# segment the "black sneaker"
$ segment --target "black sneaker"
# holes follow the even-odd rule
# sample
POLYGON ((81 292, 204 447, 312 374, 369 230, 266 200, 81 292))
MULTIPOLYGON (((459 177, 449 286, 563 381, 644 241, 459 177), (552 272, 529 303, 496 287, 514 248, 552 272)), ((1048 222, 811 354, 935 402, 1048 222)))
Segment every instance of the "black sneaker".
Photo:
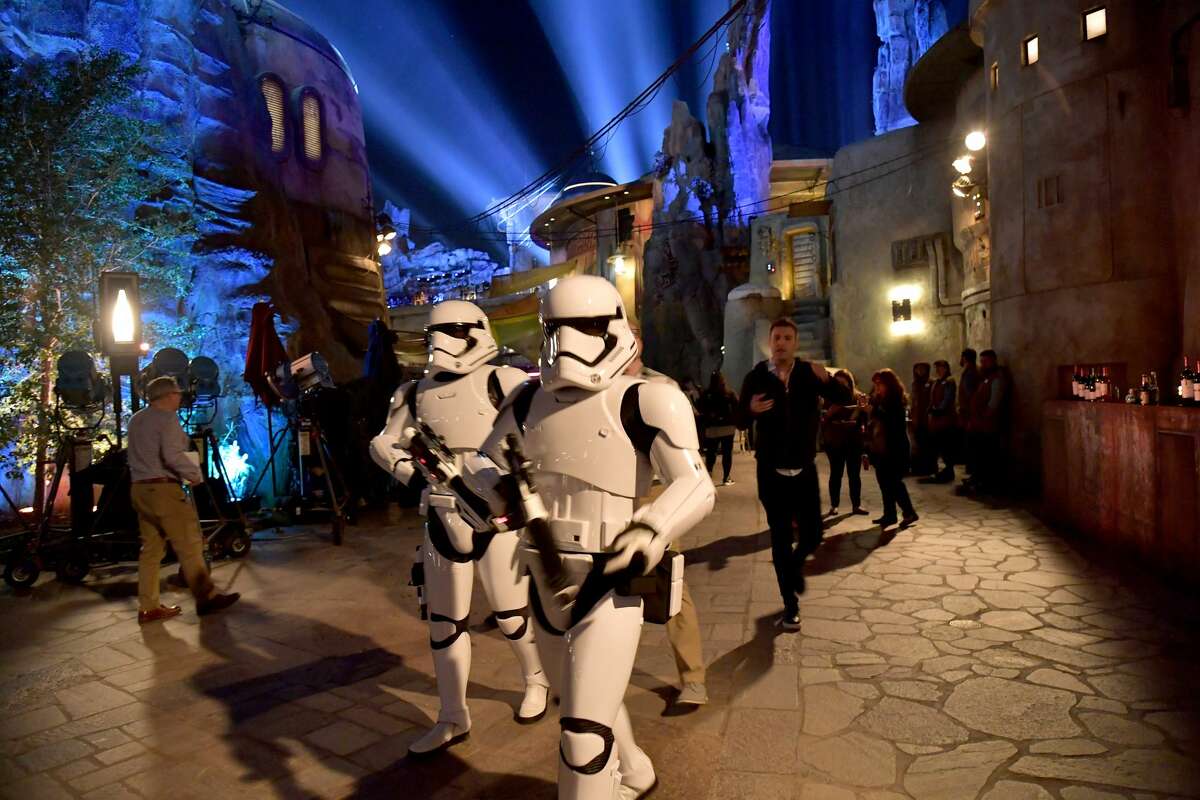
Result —
POLYGON ((895 516, 889 516, 885 515, 875 519, 872 522, 883 527, 888 527, 897 523, 898 521, 895 516))
POLYGON ((801 625, 800 615, 797 609, 793 611, 786 611, 779 617, 778 624, 786 630, 796 631, 800 629, 801 625))
POLYGON ((916 523, 919 519, 919 515, 914 511, 904 515, 900 522, 900 528, 905 529, 916 523))

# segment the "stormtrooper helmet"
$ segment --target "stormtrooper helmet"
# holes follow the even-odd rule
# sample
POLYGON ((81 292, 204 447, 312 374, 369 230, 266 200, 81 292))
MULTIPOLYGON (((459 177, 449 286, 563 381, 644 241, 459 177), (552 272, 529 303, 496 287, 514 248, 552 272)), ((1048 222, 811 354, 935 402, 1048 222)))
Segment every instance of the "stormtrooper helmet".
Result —
POLYGON ((434 306, 425 330, 429 359, 429 369, 430 373, 447 372, 458 374, 468 374, 494 358, 498 352, 498 347, 493 337, 486 315, 473 303, 457 300, 443 301, 434 306))
POLYGON ((542 299, 540 314, 544 337, 540 358, 541 383, 549 392, 572 387, 598 392, 607 388, 635 357, 637 352, 636 338, 630 327, 620 295, 613 285, 600 276, 572 276, 561 279, 542 299))

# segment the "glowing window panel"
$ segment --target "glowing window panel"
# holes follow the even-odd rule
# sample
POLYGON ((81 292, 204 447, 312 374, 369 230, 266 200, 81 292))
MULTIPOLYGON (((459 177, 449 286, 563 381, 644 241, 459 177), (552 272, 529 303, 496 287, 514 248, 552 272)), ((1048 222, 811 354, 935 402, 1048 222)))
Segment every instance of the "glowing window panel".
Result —
POLYGON ((1039 38, 1036 36, 1032 36, 1024 40, 1023 45, 1023 62, 1026 66, 1036 64, 1040 57, 1039 46, 1039 38))
POLYGON ((283 152, 286 145, 285 110, 283 86, 276 79, 268 77, 263 79, 261 83, 261 91, 266 107, 270 122, 271 151, 275 153, 283 152))
POLYGON ((304 151, 307 158, 314 161, 320 160, 322 153, 321 130, 321 111, 319 99, 313 93, 304 93, 302 100, 302 126, 304 151))
POLYGON ((1085 40, 1093 40, 1107 35, 1107 16, 1105 7, 1099 7, 1084 13, 1083 17, 1084 35, 1085 40))

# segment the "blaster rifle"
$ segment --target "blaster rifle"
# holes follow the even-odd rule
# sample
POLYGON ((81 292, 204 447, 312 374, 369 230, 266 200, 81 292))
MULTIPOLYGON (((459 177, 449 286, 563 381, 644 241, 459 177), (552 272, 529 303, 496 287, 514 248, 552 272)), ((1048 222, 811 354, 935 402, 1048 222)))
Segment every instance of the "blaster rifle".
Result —
POLYGON ((506 436, 503 449, 510 476, 515 484, 515 496, 511 499, 517 506, 536 550, 544 573, 549 584, 555 591, 564 588, 568 583, 560 555, 549 522, 549 515, 532 479, 529 469, 531 462, 525 457, 518 436, 510 433, 506 436))
POLYGON ((455 455, 438 435, 422 421, 417 428, 411 428, 407 450, 431 484, 447 491, 472 515, 483 523, 495 525, 498 521, 493 519, 493 512, 486 500, 471 490, 466 484, 456 464, 455 455))

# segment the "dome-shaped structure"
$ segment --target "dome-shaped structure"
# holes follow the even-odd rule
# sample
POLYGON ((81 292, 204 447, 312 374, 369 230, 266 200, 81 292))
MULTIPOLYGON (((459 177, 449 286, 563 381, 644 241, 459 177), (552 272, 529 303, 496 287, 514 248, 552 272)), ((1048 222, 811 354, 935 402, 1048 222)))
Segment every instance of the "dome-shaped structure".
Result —
POLYGON ((592 192, 602 188, 611 188, 619 185, 612 177, 595 169, 584 172, 576 173, 563 180, 563 186, 551 205, 552 206, 570 198, 592 192))

